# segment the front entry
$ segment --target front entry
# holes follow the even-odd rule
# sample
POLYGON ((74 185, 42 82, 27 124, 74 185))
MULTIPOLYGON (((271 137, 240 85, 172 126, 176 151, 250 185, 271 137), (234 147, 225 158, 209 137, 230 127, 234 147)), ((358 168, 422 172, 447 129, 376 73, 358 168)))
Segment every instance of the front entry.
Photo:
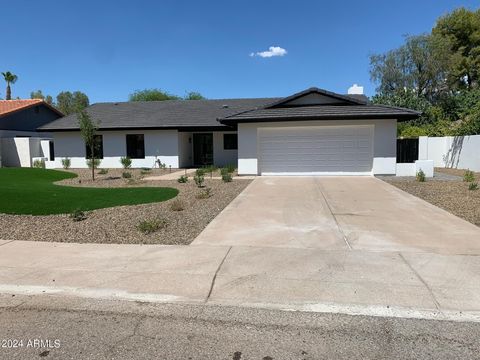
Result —
POLYGON ((193 142, 194 164, 195 166, 199 166, 212 165, 213 163, 213 133, 198 133, 193 135, 193 142))

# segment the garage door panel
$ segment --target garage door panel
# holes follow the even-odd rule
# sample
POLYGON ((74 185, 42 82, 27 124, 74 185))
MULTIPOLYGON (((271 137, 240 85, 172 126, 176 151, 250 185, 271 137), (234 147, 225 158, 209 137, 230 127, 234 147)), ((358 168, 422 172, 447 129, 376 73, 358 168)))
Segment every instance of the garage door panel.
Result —
POLYGON ((354 173, 362 174, 371 173, 373 161, 373 128, 369 126, 343 126, 341 127, 313 127, 261 129, 259 133, 259 146, 260 168, 261 173, 277 174, 290 173, 354 173))

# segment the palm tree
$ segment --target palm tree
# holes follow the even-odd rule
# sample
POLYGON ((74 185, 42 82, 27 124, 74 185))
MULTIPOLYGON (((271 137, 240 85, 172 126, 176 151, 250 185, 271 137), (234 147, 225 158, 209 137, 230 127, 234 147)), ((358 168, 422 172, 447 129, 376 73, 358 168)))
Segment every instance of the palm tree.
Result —
POLYGON ((14 84, 17 81, 18 77, 14 74, 8 71, 6 72, 2 72, 3 77, 7 84, 6 93, 6 100, 11 100, 11 91, 10 84, 14 84))

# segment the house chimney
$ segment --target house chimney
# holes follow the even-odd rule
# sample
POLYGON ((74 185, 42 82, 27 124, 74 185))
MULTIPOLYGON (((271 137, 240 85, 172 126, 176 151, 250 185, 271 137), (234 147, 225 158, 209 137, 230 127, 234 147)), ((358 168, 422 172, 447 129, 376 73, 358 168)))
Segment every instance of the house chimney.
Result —
POLYGON ((348 90, 348 94, 351 95, 363 95, 364 91, 364 87, 362 86, 356 85, 358 84, 353 84, 348 90))

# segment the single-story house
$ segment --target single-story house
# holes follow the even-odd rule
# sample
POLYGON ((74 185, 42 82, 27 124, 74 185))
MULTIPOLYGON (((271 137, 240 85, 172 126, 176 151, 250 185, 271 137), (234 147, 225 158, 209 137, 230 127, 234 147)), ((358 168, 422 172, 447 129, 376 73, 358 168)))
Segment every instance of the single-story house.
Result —
POLYGON ((61 112, 41 99, 26 99, 24 100, 0 100, 0 166, 23 166, 30 167, 32 164, 32 159, 36 157, 44 157, 44 152, 54 155, 53 142, 50 138, 50 134, 45 132, 39 133, 36 129, 64 116, 61 112))
MULTIPOLYGON (((86 110, 98 124, 97 156, 102 159, 101 167, 112 168, 121 167, 120 158, 126 156, 132 158, 133 167, 154 167, 158 161, 173 168, 195 167, 213 164, 217 166, 236 164, 240 175, 351 175, 396 174, 396 146, 397 122, 414 119, 420 116, 418 112, 403 108, 370 104, 364 95, 343 95, 316 88, 311 88, 285 98, 226 99, 214 100, 100 103, 91 106, 86 110)), ((87 149, 80 135, 77 115, 69 115, 38 128, 52 134, 55 145, 55 159, 49 167, 61 167, 61 159, 67 157, 71 159, 71 166, 75 168, 86 168, 87 149)))

